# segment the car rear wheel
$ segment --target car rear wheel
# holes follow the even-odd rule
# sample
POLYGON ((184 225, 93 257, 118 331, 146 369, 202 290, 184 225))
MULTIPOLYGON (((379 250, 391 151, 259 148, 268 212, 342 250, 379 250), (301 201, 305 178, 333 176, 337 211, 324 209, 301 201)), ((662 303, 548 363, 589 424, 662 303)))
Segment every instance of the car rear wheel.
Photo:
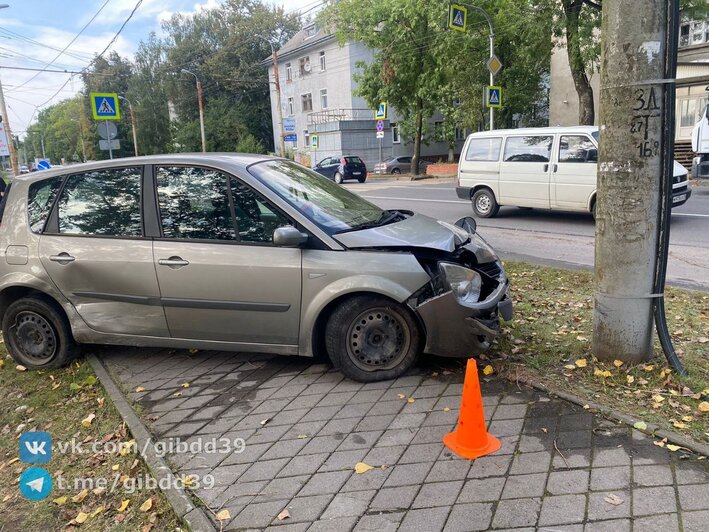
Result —
POLYGON ((73 339, 69 325, 63 313, 53 304, 39 297, 28 297, 17 300, 8 306, 2 321, 2 326, 4 339, 11 355, 18 363, 29 368, 37 369, 62 367, 70 362, 78 353, 78 347, 73 339))
POLYGON ((492 218, 498 213, 499 207, 494 194, 490 189, 484 188, 475 192, 472 197, 472 205, 474 213, 479 217, 486 218, 492 218))
POLYGON ((334 179, 335 183, 341 184, 343 181, 342 173, 341 175, 338 171, 334 174, 334 179))
POLYGON ((365 176, 367 175, 362 175, 364 176, 358 177, 358 179, 359 183, 363 183, 365 182, 367 177, 365 176))
POLYGON ((409 309, 387 298, 379 296, 356 296, 345 301, 337 307, 331 315, 326 326, 325 342, 328 354, 334 366, 349 378, 361 382, 371 382, 396 378, 400 376, 414 365, 422 347, 422 338, 414 317, 409 309))
POLYGON ((394 168, 391 173, 393 174, 391 175, 397 175, 401 174, 401 170, 398 168, 394 168))

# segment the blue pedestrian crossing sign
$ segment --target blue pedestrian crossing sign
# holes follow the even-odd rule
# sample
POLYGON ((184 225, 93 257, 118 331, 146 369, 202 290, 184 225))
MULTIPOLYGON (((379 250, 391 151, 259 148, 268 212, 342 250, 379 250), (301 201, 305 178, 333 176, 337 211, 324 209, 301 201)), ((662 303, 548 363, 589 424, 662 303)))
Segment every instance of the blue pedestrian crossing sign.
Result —
POLYGON ((385 101, 381 101, 383 102, 380 102, 378 107, 375 113, 375 119, 378 120, 385 120, 387 116, 387 102, 385 101))
POLYGON ((457 31, 466 32, 467 20, 467 9, 465 6, 454 4, 449 4, 449 28, 457 31))
POLYGON ((319 136, 316 134, 312 134, 310 137, 311 147, 315 149, 317 149, 319 146, 319 136))
POLYGON ((101 93, 91 92, 90 97, 91 104, 94 120, 120 120, 120 113, 118 101, 118 95, 115 93, 101 93))
POLYGON ((486 107, 491 108, 500 108, 502 105, 502 87, 498 86, 489 86, 485 88, 485 101, 486 107))

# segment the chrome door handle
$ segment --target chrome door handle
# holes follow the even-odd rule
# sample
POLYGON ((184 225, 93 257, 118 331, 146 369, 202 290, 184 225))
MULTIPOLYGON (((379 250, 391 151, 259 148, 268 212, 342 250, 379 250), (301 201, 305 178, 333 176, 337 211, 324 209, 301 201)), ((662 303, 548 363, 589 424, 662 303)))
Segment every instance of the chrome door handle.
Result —
POLYGON ((49 257, 49 261, 57 262, 61 264, 66 264, 72 262, 76 260, 74 256, 72 256, 65 252, 63 252, 58 255, 53 255, 49 257))
POLYGON ((158 262, 159 265, 174 267, 181 267, 189 265, 189 261, 183 259, 177 256, 175 256, 165 259, 159 259, 158 262))
POLYGON ((544 168, 543 170, 544 172, 548 172, 549 168, 549 164, 547 163, 548 164, 544 164, 544 168))

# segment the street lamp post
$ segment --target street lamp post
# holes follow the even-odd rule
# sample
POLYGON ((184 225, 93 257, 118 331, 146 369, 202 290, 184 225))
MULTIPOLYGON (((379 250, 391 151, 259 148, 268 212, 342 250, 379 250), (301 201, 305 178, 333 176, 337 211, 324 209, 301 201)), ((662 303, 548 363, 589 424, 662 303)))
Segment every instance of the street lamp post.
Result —
POLYGON ((196 74, 186 69, 181 69, 181 73, 186 73, 194 76, 196 83, 197 90, 199 111, 200 123, 201 136, 202 148, 202 152, 206 152, 206 142, 204 122, 203 104, 202 97, 202 85, 199 79, 196 74))
POLYGON ((124 97, 119 95, 118 98, 127 102, 128 103, 131 121, 131 126, 134 145, 134 150, 135 156, 138 156, 138 148, 136 130, 135 119, 134 112, 132 104, 128 99, 124 97))
POLYGON ((44 137, 42 132, 35 131, 31 131, 30 133, 35 134, 39 134, 40 136, 41 147, 42 153, 42 157, 45 161, 46 159, 45 146, 44 141, 44 137))

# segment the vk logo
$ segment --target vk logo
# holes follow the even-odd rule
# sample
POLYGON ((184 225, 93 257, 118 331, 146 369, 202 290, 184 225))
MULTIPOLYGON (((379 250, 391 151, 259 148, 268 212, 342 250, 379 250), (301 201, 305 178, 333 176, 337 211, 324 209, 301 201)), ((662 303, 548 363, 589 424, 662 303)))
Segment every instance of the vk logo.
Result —
POLYGON ((37 501, 46 498, 51 492, 53 482, 51 476, 48 471, 40 467, 30 467, 21 474, 19 480, 19 488, 23 496, 30 500, 37 501))
POLYGON ((51 452, 52 440, 51 435, 47 432, 25 432, 20 436, 19 443, 19 454, 20 458, 23 462, 33 464, 48 463, 51 458, 51 452))

